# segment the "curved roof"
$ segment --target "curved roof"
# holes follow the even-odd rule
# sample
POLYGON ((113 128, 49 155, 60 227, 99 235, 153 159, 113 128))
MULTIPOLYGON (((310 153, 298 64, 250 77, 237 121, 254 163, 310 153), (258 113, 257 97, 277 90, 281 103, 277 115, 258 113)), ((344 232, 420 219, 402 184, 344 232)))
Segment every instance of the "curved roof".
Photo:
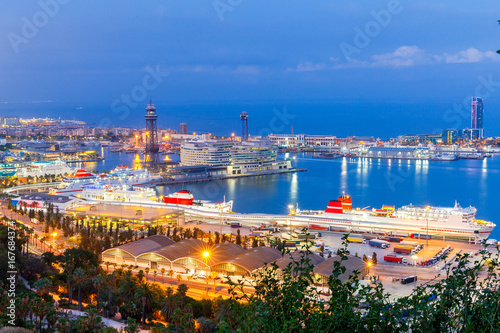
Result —
MULTIPOLYGON (((306 257, 306 252, 298 250, 288 254, 286 254, 282 257, 276 260, 275 262, 281 270, 285 269, 292 260, 296 261, 300 261, 303 257, 306 257)), ((325 260, 325 258, 313 253, 309 253, 307 256, 310 265, 315 266, 319 264, 325 260)))
POLYGON ((186 257, 190 257, 195 258, 203 253, 207 248, 206 243, 198 239, 191 238, 193 239, 186 239, 150 252, 157 255, 162 256, 167 259, 171 261, 181 258, 186 257))
POLYGON ((118 249, 127 252, 133 256, 136 257, 143 253, 153 251, 174 243, 176 243, 171 239, 162 235, 154 235, 149 237, 115 247, 109 249, 103 252, 103 254, 109 251, 118 249))
MULTIPOLYGON (((208 263, 210 267, 221 262, 224 262, 231 258, 236 256, 247 251, 239 245, 233 243, 229 243, 225 242, 226 243, 220 243, 216 244, 210 249, 208 251, 210 254, 208 258, 208 263)), ((202 258, 196 258, 203 261, 204 260, 203 256, 202 258)))
MULTIPOLYGON (((344 266, 346 269, 345 273, 339 275, 339 279, 343 282, 347 281, 350 275, 352 275, 353 271, 356 270, 360 273, 360 278, 362 278, 366 275, 367 265, 361 258, 352 256, 348 256, 346 260, 342 261, 341 266, 344 266)), ((334 262, 337 262, 341 260, 341 256, 336 256, 327 259, 313 268, 314 273, 328 277, 332 275, 334 268, 334 262)))
POLYGON ((257 247, 241 253, 229 259, 219 263, 219 264, 228 263, 239 266, 245 269, 250 272, 252 272, 262 267, 267 263, 271 263, 282 256, 280 251, 274 248, 268 247, 257 247))

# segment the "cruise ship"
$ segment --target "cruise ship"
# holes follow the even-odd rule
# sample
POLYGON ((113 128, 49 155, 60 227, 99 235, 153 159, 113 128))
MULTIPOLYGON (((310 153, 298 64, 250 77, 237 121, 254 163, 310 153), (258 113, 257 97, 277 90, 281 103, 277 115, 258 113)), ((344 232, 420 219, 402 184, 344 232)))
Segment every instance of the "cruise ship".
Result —
POLYGON ((226 202, 216 202, 201 200, 195 200, 189 191, 182 190, 164 197, 157 197, 155 189, 151 188, 141 187, 133 188, 127 185, 119 186, 106 185, 96 183, 84 185, 80 194, 77 194, 78 204, 84 204, 90 202, 102 202, 112 204, 132 205, 159 208, 172 208, 181 210, 187 215, 196 215, 214 213, 220 214, 224 213, 228 213, 232 211, 232 201, 226 202))
POLYGON ((95 174, 82 170, 78 170, 74 175, 67 177, 63 180, 62 184, 52 190, 51 194, 68 196, 77 194, 83 191, 84 186, 96 183, 107 184, 115 186, 128 186, 132 187, 139 186, 154 186, 156 182, 161 180, 161 176, 151 176, 147 169, 139 170, 135 170, 125 166, 117 167, 107 174, 95 174))
POLYGON ((273 223, 287 226, 350 232, 365 232, 403 235, 420 234, 467 239, 471 241, 488 238, 495 227, 494 223, 476 219, 475 217, 477 210, 473 207, 462 208, 457 202, 453 207, 436 207, 407 205, 397 209, 391 206, 385 206, 380 209, 353 209, 350 196, 342 196, 335 200, 331 200, 325 211, 302 211, 298 209, 291 215, 269 214, 259 214, 223 213, 219 215, 217 211, 207 212, 197 212, 197 216, 215 219, 222 218, 227 220, 251 223, 273 223))
POLYGON ((0 165, 0 177, 4 177, 8 176, 13 177, 15 176, 19 178, 36 177, 44 176, 49 175, 63 175, 73 173, 74 169, 70 167, 63 161, 57 160, 59 161, 39 161, 15 166, 13 165, 2 163, 0 165))

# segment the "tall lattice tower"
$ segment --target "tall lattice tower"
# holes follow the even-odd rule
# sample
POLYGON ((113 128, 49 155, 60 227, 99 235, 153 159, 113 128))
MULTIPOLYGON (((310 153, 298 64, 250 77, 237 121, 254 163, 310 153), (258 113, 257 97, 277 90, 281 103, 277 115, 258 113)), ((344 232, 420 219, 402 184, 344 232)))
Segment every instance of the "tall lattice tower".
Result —
POLYGON ((245 111, 243 111, 240 115, 240 117, 242 124, 241 123, 242 129, 242 133, 241 140, 243 141, 247 141, 248 139, 249 134, 248 131, 248 113, 245 111))
POLYGON ((158 142, 157 119, 156 109, 150 101, 146 109, 145 119, 146 121, 146 136, 145 157, 145 161, 151 166, 156 166, 159 162, 159 147, 158 142))

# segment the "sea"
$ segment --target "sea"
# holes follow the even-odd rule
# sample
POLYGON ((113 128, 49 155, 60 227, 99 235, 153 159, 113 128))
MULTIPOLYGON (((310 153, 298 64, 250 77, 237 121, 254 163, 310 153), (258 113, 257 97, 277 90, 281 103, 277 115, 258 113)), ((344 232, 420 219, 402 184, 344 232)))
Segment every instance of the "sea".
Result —
MULTIPOLYGON (((289 204, 304 210, 325 210, 329 200, 335 199, 342 194, 351 195, 353 207, 368 208, 380 208, 384 205, 400 207, 407 204, 452 207, 457 204, 463 207, 474 206, 477 210, 476 218, 500 224, 500 205, 497 197, 500 181, 500 155, 480 160, 435 161, 382 159, 354 158, 326 159, 313 158, 311 153, 299 153, 295 154, 281 154, 277 157, 291 159, 294 167, 304 168, 308 171, 277 175, 268 175, 157 187, 158 194, 165 195, 183 189, 191 191, 196 199, 218 201, 233 200, 233 211, 245 213, 268 213, 287 214, 289 204)), ((77 165, 88 170, 108 171, 119 165, 133 165, 135 154, 113 153, 107 148, 103 148, 101 153, 105 157, 105 161, 77 165)), ((493 231, 491 238, 500 239, 500 226, 493 231)), ((168 155, 171 160, 179 160, 179 155, 168 155)))

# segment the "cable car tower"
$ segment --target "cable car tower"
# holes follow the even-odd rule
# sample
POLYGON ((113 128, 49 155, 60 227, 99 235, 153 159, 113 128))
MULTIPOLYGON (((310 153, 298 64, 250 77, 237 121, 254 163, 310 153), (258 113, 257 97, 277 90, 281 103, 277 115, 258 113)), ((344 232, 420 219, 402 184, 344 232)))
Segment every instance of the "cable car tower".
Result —
POLYGON ((146 134, 145 157, 145 162, 151 167, 157 166, 159 162, 159 146, 158 141, 157 120, 156 107, 151 103, 147 105, 145 117, 146 123, 146 134))

